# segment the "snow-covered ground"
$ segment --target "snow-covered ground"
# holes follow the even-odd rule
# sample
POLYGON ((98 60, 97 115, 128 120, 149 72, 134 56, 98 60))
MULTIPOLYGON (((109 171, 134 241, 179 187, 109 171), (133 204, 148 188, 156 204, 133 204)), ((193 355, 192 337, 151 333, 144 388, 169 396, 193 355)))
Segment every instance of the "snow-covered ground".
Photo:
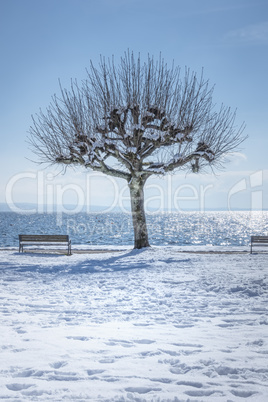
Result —
POLYGON ((260 253, 251 255, 243 248, 236 250, 245 252, 221 253, 188 253, 183 251, 225 250, 221 248, 203 248, 154 247, 143 251, 133 251, 129 248, 103 253, 81 253, 70 256, 51 254, 18 253, 16 249, 0 250, 1 351, 0 370, 0 399, 15 401, 190 401, 268 401, 268 254, 260 253))

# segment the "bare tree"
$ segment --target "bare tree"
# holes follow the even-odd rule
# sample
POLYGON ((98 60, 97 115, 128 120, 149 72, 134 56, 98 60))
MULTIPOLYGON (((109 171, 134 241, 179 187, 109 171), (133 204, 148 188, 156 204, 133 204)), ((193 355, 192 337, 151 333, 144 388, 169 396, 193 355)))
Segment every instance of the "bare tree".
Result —
POLYGON ((182 78, 180 68, 174 66, 168 67, 161 56, 156 60, 148 55, 147 62, 142 63, 140 57, 136 58, 128 51, 116 66, 114 59, 106 61, 102 56, 98 70, 91 62, 86 79, 80 86, 73 80, 69 91, 61 87, 61 97, 54 96, 45 113, 41 111, 33 119, 33 124, 30 128, 30 140, 34 153, 38 155, 41 162, 49 162, 53 164, 79 165, 127 180, 130 192, 135 241, 134 248, 141 248, 149 246, 144 206, 144 184, 151 175, 163 175, 176 169, 187 169, 197 173, 206 166, 219 167, 225 163, 223 157, 237 148, 244 139, 241 135, 245 126, 235 127, 236 113, 231 111, 229 107, 221 106, 217 112, 212 102, 213 87, 209 87, 208 81, 187 69, 182 78))

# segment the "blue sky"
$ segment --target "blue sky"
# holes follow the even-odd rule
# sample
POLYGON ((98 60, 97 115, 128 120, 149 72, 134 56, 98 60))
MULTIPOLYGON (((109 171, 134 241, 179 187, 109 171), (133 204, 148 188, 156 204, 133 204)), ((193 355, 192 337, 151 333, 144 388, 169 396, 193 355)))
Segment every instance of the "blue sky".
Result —
POLYGON ((104 177, 94 176, 91 181, 83 170, 68 171, 64 176, 53 168, 43 170, 28 159, 34 159, 26 142, 27 132, 31 123, 31 116, 48 105, 53 94, 59 91, 58 79, 68 88, 71 78, 84 79, 90 59, 97 65, 100 54, 108 57, 114 54, 117 59, 128 49, 145 57, 148 53, 158 56, 160 51, 167 62, 189 67, 199 73, 203 67, 205 76, 215 87, 214 99, 217 104, 223 103, 237 110, 237 123, 246 122, 245 134, 249 136, 239 153, 232 157, 224 172, 217 175, 186 175, 179 172, 168 179, 150 178, 146 194, 149 206, 177 207, 200 207, 200 202, 204 204, 204 187, 209 186, 205 193, 206 208, 227 208, 242 208, 261 207, 268 208, 268 168, 267 164, 268 136, 268 0, 73 0, 0 0, 0 30, 1 52, 0 75, 1 84, 0 109, 1 161, 0 202, 13 199, 14 204, 21 202, 32 202, 41 201, 45 203, 63 199, 67 203, 76 203, 83 198, 78 187, 85 192, 87 202, 99 205, 109 205, 115 201, 115 193, 126 200, 127 194, 122 181, 108 182, 104 177), (168 185, 172 187, 170 191, 173 200, 166 199, 168 185))

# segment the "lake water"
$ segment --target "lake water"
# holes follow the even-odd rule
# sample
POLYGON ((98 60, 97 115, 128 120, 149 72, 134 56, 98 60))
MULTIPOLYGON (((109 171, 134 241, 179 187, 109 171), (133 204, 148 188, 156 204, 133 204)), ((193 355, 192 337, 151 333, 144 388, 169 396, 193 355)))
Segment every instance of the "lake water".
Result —
MULTIPOLYGON (((268 211, 256 212, 246 212, 207 212, 203 213, 193 212, 154 214, 148 214, 147 221, 151 245, 205 245, 244 246, 249 244, 251 235, 268 234, 268 211)), ((20 214, 12 212, 0 212, 0 247, 18 246, 18 234, 69 234, 73 244, 97 245, 133 245, 133 228, 130 214, 115 213, 69 214, 58 215, 54 214, 20 214)))

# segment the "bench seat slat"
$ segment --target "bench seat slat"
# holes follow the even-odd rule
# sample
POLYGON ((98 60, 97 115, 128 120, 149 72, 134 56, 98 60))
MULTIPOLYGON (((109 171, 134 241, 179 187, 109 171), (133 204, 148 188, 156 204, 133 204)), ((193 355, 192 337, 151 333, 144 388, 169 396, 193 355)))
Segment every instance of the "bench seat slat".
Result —
POLYGON ((48 239, 49 240, 43 239, 39 240, 25 240, 21 241, 21 245, 23 243, 34 243, 39 244, 37 243, 43 242, 48 243, 46 242, 57 243, 65 243, 65 244, 69 242, 67 241, 58 240, 54 240, 48 239))
POLYGON ((55 245, 55 244, 56 243, 56 245, 65 245, 67 244, 67 242, 42 242, 44 241, 40 242, 35 241, 31 242, 29 241, 24 242, 24 241, 19 244, 24 245, 55 245))

